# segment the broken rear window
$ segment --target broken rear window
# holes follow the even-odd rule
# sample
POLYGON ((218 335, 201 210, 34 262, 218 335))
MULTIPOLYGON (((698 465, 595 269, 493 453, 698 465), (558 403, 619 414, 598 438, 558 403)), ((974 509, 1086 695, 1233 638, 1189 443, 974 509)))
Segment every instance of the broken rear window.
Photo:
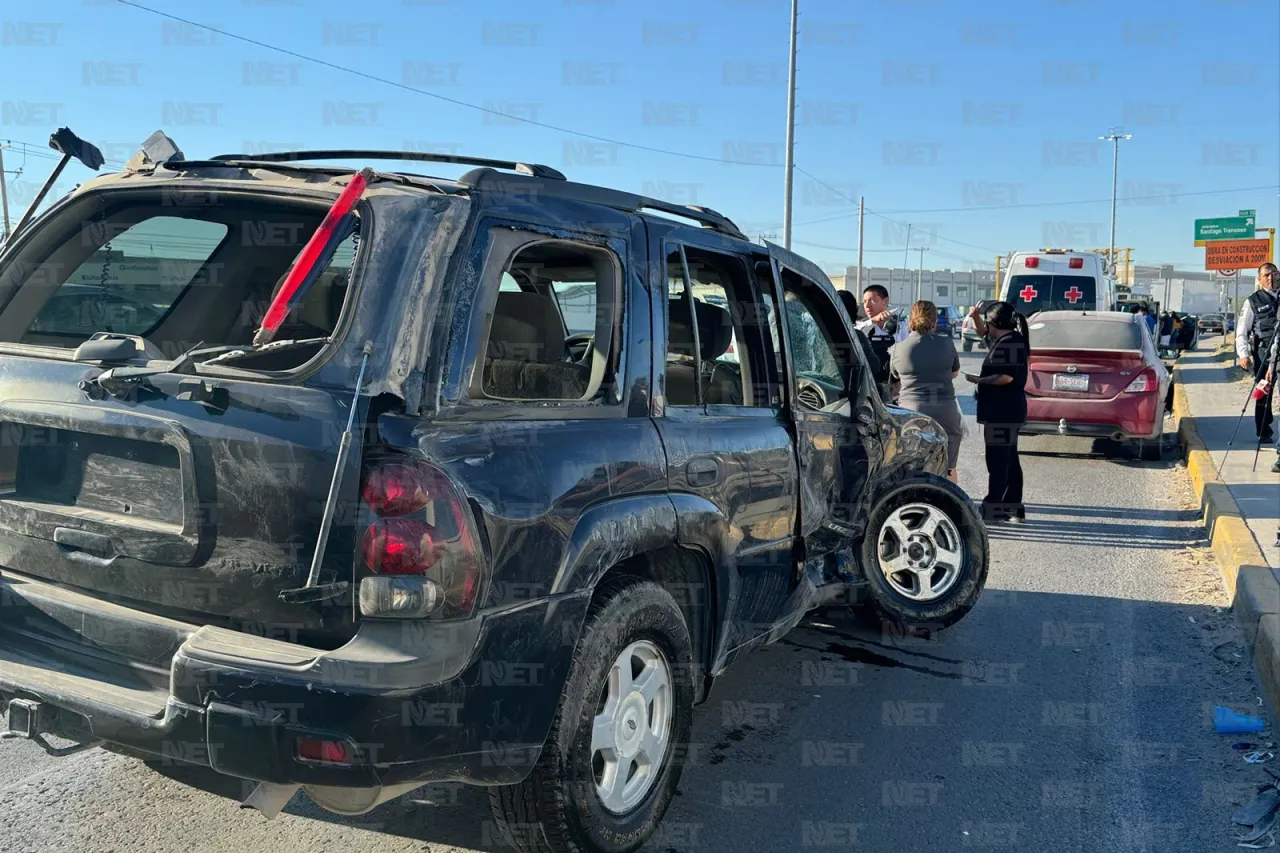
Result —
MULTIPOLYGON (((173 196, 172 189, 87 195, 43 223, 0 272, 0 341, 73 349, 99 331, 142 336, 170 359, 202 342, 205 346, 248 346, 276 292, 328 209, 325 203, 309 204, 263 196, 219 195, 193 203, 173 196)), ((326 338, 334 332, 345 303, 359 235, 359 222, 346 238, 274 336, 276 341, 326 338)), ((240 359, 236 367, 281 371, 299 366, 318 353, 322 343, 307 347, 240 359)))

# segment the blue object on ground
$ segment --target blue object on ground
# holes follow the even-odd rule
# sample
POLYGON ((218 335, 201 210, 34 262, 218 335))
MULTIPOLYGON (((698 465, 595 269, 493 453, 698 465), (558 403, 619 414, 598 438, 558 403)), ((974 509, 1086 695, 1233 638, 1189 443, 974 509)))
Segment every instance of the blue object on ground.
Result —
POLYGON ((1217 706, 1214 712, 1214 720, 1215 730, 1219 733, 1257 732, 1264 728, 1264 722, 1259 718, 1234 712, 1224 706, 1217 706))

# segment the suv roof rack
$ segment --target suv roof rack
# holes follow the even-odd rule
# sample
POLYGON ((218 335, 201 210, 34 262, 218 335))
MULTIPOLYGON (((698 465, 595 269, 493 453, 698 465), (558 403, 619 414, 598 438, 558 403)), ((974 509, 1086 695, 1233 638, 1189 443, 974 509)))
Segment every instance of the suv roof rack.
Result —
POLYGON ((305 160, 340 159, 393 160, 448 163, 514 171, 529 176, 566 182, 566 176, 554 168, 544 165, 440 153, 385 150, 335 149, 331 150, 309 150, 255 154, 225 154, 212 157, 212 161, 242 161, 272 163, 295 162, 305 160))
MULTIPOLYGON (((640 213, 647 210, 658 211, 693 220, 714 231, 740 239, 747 239, 744 233, 726 216, 706 207, 677 204, 626 191, 592 184, 565 181, 543 185, 536 191, 541 195, 599 205, 631 213, 640 213)), ((500 174, 486 168, 479 168, 468 172, 456 180, 463 187, 477 190, 510 191, 512 182, 529 181, 527 176, 500 174)), ((512 192, 512 197, 519 197, 520 193, 512 192)))

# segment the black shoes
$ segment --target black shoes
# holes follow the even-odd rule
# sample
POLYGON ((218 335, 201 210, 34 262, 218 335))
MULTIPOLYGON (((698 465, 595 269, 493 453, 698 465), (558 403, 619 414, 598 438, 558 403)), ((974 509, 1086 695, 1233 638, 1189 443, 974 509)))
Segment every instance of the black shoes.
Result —
POLYGON ((988 504, 984 502, 981 506, 981 515, 984 522, 988 525, 1005 522, 1017 524, 1025 523, 1026 518, 1026 509, 1024 504, 1017 504, 1013 505, 1007 504, 997 506, 988 504))

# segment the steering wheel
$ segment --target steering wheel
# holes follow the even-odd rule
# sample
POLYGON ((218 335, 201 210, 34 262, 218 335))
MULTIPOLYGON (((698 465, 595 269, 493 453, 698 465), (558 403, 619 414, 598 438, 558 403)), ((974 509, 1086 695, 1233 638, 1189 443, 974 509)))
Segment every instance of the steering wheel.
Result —
POLYGON ((594 333, 580 333, 569 336, 565 342, 566 355, 571 362, 578 363, 585 361, 592 352, 594 340, 594 333))

